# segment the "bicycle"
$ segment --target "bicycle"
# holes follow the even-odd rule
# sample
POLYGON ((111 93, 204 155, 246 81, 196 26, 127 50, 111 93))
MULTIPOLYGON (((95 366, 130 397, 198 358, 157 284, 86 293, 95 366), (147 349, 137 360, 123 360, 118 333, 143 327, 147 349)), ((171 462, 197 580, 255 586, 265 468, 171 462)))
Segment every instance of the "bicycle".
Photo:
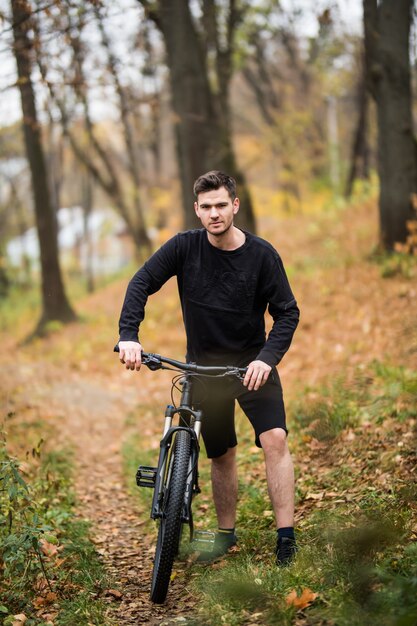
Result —
MULTIPOLYGON (((141 466, 137 469, 136 480, 137 485, 154 489, 150 516, 159 523, 152 578, 150 598, 154 603, 161 604, 166 599, 174 561, 178 553, 183 524, 189 524, 191 542, 194 536, 192 505, 193 497, 200 492, 198 476, 199 441, 203 416, 202 411, 193 408, 192 394, 195 378, 235 376, 242 381, 247 369, 230 366, 202 366, 191 363, 185 363, 155 354, 142 353, 142 363, 153 371, 163 369, 178 372, 180 376, 175 376, 172 381, 171 396, 172 404, 167 405, 157 467, 141 466), (178 389, 181 384, 181 403, 176 407, 173 399, 174 389, 178 389), (175 415, 178 419, 177 425, 172 425, 175 415)), ((200 541, 210 543, 209 539, 203 537, 200 541)), ((214 535, 199 531, 202 536, 214 535)))

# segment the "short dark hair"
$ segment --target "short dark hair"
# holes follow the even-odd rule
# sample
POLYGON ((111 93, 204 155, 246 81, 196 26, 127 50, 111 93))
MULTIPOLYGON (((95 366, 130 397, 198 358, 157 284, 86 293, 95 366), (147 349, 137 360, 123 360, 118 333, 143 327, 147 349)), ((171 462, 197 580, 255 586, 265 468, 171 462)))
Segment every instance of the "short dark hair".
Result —
POLYGON ((226 188, 232 200, 236 199, 236 181, 230 176, 219 170, 212 170, 198 177, 194 183, 193 190, 195 197, 197 198, 199 193, 203 193, 209 191, 219 189, 221 186, 226 188))

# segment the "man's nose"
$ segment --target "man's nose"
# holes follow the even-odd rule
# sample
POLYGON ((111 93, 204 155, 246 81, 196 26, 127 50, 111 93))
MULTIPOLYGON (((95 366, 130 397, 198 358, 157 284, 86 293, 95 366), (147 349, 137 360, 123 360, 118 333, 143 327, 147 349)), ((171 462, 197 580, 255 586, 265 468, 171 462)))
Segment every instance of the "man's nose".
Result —
POLYGON ((216 207, 214 205, 210 210, 210 218, 213 218, 218 217, 218 211, 216 207))

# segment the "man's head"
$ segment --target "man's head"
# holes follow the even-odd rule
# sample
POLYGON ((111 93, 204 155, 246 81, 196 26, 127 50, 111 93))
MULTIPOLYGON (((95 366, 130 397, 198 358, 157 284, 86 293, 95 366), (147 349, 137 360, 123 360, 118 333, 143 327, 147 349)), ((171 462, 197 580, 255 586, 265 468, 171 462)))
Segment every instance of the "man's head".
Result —
POLYGON ((217 190, 221 187, 225 187, 232 201, 236 198, 236 181, 230 176, 219 170, 212 170, 198 177, 194 184, 193 189, 194 194, 197 201, 199 193, 204 193, 208 191, 217 190))
POLYGON ((236 196, 236 184, 233 178, 219 171, 211 171, 201 176, 195 181, 193 190, 196 197, 196 201, 194 207, 197 215, 201 221, 203 226, 212 237, 223 237, 233 226, 234 217, 239 209, 239 200, 236 196))

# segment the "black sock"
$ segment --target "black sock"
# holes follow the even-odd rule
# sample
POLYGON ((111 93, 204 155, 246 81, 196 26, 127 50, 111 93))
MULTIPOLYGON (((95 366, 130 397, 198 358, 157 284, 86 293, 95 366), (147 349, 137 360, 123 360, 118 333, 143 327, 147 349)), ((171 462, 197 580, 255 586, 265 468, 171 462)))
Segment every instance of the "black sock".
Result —
POLYGON ((284 537, 288 538, 295 539, 294 527, 284 527, 277 529, 278 539, 284 538, 284 537))
POLYGON ((233 534, 235 532, 235 528, 220 528, 219 526, 218 531, 220 533, 229 534, 233 534))

